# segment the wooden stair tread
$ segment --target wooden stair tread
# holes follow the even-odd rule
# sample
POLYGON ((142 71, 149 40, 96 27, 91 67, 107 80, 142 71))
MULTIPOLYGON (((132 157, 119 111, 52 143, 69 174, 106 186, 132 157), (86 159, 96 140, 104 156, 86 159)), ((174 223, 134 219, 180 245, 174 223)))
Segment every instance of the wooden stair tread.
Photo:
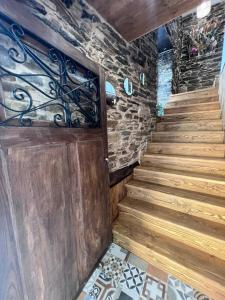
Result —
POLYGON ((161 167, 169 169, 181 170, 185 170, 187 171, 192 170, 192 172, 196 172, 200 174, 213 174, 217 176, 225 177, 225 158, 211 158, 205 157, 185 156, 179 155, 157 154, 151 154, 145 153, 141 158, 141 165, 151 167, 161 167))
POLYGON ((184 113, 200 111, 208 111, 213 110, 220 109, 220 105, 219 101, 214 101, 216 102, 207 102, 203 103, 191 104, 183 106, 169 107, 165 106, 164 111, 166 116, 168 114, 180 113, 184 113))
POLYGON ((209 111, 202 111, 192 112, 180 113, 170 114, 166 114, 160 118, 161 122, 163 120, 169 121, 180 120, 203 120, 210 119, 212 120, 221 119, 221 110, 213 110, 209 111))
POLYGON ((220 130, 221 131, 169 131, 153 132, 152 135, 152 140, 155 142, 163 141, 167 142, 171 142, 175 141, 175 142, 179 143, 179 141, 183 143, 186 142, 200 143, 204 143, 204 141, 208 143, 210 142, 213 143, 219 143, 219 144, 224 142, 224 131, 220 130))
POLYGON ((148 148, 147 153, 154 153, 169 154, 173 154, 177 155, 178 154, 189 155, 191 154, 196 156, 197 157, 225 157, 225 144, 220 144, 198 143, 182 143, 162 142, 152 142, 148 144, 148 148))
POLYGON ((138 166, 133 170, 137 170, 154 171, 164 173, 172 174, 177 175, 191 177, 198 179, 204 179, 208 181, 209 182, 213 182, 215 181, 225 185, 225 181, 223 177, 219 176, 209 175, 208 176, 204 174, 199 173, 195 173, 188 171, 183 172, 185 171, 173 170, 164 168, 146 167, 142 166, 138 166))
POLYGON ((215 88, 208 88, 206 89, 201 89, 193 91, 185 92, 176 94, 172 94, 169 99, 178 99, 176 100, 183 99, 191 99, 197 97, 199 98, 203 97, 218 96, 218 90, 215 88))
POLYGON ((134 217, 131 218, 129 214, 124 214, 113 224, 113 229, 114 241, 140 257, 146 260, 165 271, 179 278, 185 282, 191 285, 195 288, 202 291, 218 300, 221 300, 225 298, 225 262, 219 259, 185 245, 177 243, 164 236, 142 227, 142 222, 134 217))
POLYGON ((182 105, 190 104, 205 103, 207 102, 208 103, 219 101, 219 96, 217 95, 211 96, 195 97, 188 99, 182 99, 178 100, 171 98, 166 104, 166 108, 170 108, 175 107, 182 105))
MULTIPOLYGON (((133 187, 148 191, 151 190, 159 192, 163 194, 171 195, 171 197, 175 197, 186 198, 187 200, 191 200, 202 203, 204 205, 217 206, 221 209, 225 208, 225 194, 224 197, 220 197, 212 196, 204 194, 191 191, 188 191, 171 187, 164 186, 152 183, 136 180, 133 179, 126 184, 126 187, 133 187)), ((224 222, 225 220, 225 215, 224 217, 224 222)))
POLYGON ((176 234, 187 237, 188 233, 190 236, 190 240, 193 239, 194 241, 194 236, 201 236, 203 237, 196 241, 200 247, 211 246, 205 244, 206 238, 202 238, 206 235, 210 241, 210 239, 215 240, 219 245, 219 243, 223 245, 219 252, 221 253, 215 253, 219 250, 214 248, 211 254, 216 256, 220 255, 222 259, 225 259, 225 229, 224 225, 214 223, 201 219, 179 212, 162 207, 149 203, 145 201, 134 199, 135 198, 125 197, 119 204, 120 210, 131 214, 138 218, 142 219, 149 223, 150 228, 153 224, 155 219, 156 225, 157 226, 161 227, 161 225, 165 231, 172 230, 172 236, 176 235, 176 234), (171 230, 170 225, 172 225, 172 229, 171 230), (222 249, 222 253, 220 252, 222 249))
POLYGON ((157 132, 164 131, 188 131, 192 130, 197 131, 218 131, 222 130, 222 122, 221 118, 216 120, 209 120, 189 121, 182 120, 167 122, 164 121, 156 123, 156 130, 157 132))
POLYGON ((134 179, 137 180, 149 182, 157 184, 196 192, 220 197, 224 197, 225 193, 225 181, 223 177, 201 174, 185 171, 174 170, 162 168, 148 167, 141 166, 134 169, 134 179))

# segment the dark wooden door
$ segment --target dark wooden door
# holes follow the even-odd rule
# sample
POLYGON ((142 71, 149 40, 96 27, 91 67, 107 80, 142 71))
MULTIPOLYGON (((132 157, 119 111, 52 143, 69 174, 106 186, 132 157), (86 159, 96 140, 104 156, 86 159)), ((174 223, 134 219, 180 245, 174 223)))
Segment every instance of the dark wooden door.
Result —
MULTIPOLYGON (((79 62, 98 76, 100 99, 100 109, 98 126, 94 128, 56 128, 50 122, 42 121, 32 122, 33 126, 26 127, 28 121, 20 122, 16 118, 0 127, 0 230, 0 259, 1 263, 0 276, 0 299, 69 300, 73 299, 106 249, 111 239, 109 212, 108 187, 107 145, 105 121, 104 76, 99 67, 84 58, 61 38, 42 24, 36 19, 32 19, 32 32, 37 36, 39 31, 44 32, 48 38, 48 43, 59 45, 60 50, 79 62)), ((22 25, 24 29, 31 29, 27 8, 14 1, 2 1, 1 7, 2 13, 22 25), (15 3, 17 7, 15 12, 15 3)), ((1 92, 1 104, 4 100, 4 83, 1 92)))

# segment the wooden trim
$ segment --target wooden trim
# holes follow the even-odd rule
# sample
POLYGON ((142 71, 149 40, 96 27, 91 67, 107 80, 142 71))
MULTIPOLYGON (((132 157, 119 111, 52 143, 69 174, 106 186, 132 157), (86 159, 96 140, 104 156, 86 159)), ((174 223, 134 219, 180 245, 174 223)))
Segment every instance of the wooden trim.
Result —
POLYGON ((112 187, 117 184, 121 181, 126 177, 132 174, 134 168, 139 165, 139 162, 137 161, 131 165, 128 166, 123 168, 110 173, 110 187, 112 187))
POLYGON ((31 34, 35 35, 35 36, 59 50, 85 67, 95 73, 99 75, 99 68, 98 64, 94 62, 89 59, 84 55, 74 46, 63 38, 60 34, 52 29, 47 25, 42 22, 34 15, 32 13, 24 3, 20 3, 15 0, 1 0, 0 13, 6 17, 11 19, 20 25, 31 34))

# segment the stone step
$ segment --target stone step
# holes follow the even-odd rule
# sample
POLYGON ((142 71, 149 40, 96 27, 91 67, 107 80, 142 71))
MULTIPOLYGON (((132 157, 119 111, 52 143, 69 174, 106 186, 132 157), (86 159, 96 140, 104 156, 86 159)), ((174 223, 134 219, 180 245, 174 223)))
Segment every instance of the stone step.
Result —
POLYGON ((225 198, 222 198, 214 196, 210 196, 188 191, 178 189, 145 182, 132 180, 126 184, 127 192, 127 196, 135 199, 145 201, 151 204, 177 211, 182 213, 207 220, 211 222, 215 222, 220 224, 225 225, 225 198))
POLYGON ((172 239, 148 229, 143 226, 143 221, 128 214, 122 213, 113 226, 113 232, 114 242, 125 248, 143 259, 168 273, 169 273, 195 288, 201 291, 216 300, 225 300, 225 262, 215 257, 186 245, 176 242, 172 239))
POLYGON ((163 142, 188 143, 202 143, 223 144, 224 142, 224 131, 177 131, 179 132, 173 131, 166 131, 162 132, 153 132, 152 135, 152 141, 155 142, 163 142))
POLYGON ((148 146, 147 153, 158 154, 179 155, 185 155, 190 156, 190 155, 198 157, 213 157, 224 158, 225 156, 225 144, 210 144, 204 143, 206 144, 190 143, 160 143, 152 142, 154 143, 149 143, 148 146))

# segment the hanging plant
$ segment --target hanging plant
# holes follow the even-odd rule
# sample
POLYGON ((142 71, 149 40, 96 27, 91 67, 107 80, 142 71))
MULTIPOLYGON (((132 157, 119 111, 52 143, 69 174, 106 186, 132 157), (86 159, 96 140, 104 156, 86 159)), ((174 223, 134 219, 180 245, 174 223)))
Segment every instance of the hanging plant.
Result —
POLYGON ((189 56, 189 58, 192 57, 204 55, 208 53, 210 55, 214 54, 217 46, 218 42, 216 38, 218 30, 219 30, 220 26, 218 19, 219 18, 213 18, 215 19, 208 20, 204 19, 199 22, 195 25, 192 26, 192 28, 191 32, 187 33, 186 32, 186 37, 189 56))

